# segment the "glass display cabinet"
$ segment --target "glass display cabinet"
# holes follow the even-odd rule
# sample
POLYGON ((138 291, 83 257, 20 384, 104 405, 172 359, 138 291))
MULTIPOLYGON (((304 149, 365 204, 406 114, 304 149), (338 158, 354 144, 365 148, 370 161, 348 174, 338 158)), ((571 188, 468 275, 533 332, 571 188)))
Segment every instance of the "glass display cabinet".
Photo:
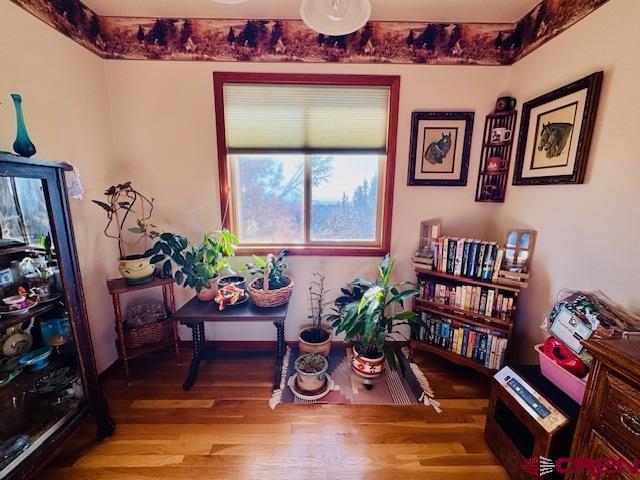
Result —
POLYGON ((65 171, 70 169, 69 165, 24 158, 0 153, 0 479, 21 479, 31 477, 54 456, 64 440, 72 434, 90 413, 95 417, 98 438, 105 438, 113 433, 114 425, 99 387, 86 311, 65 183, 65 171))

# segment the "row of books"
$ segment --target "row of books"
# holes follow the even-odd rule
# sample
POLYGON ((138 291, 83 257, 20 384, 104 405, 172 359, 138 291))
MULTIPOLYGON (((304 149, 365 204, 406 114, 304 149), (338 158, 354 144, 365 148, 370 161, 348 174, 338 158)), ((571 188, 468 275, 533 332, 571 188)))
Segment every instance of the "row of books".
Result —
POLYGON ((423 298, 432 302, 441 304, 494 318, 499 318, 505 320, 512 317, 514 305, 514 298, 510 296, 500 293, 496 294, 496 290, 472 285, 460 285, 453 287, 431 281, 425 281, 423 287, 423 298))
POLYGON ((441 237, 432 245, 433 251, 433 269, 442 272, 460 276, 464 276, 481 279, 487 281, 497 281, 499 271, 504 255, 504 249, 499 247, 496 242, 491 242, 479 240, 453 237, 441 237))
POLYGON ((439 347, 475 361, 490 369, 500 369, 504 364, 505 354, 508 340, 505 333, 493 331, 485 328, 473 326, 437 315, 423 313, 422 317, 426 326, 421 328, 418 340, 439 347))

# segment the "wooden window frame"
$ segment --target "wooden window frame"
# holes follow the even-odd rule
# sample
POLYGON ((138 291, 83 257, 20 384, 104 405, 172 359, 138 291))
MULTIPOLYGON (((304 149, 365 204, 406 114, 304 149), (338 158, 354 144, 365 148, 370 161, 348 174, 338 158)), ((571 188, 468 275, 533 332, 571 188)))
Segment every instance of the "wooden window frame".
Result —
MULTIPOLYGON (((307 245, 239 245, 236 255, 262 255, 286 248, 291 255, 325 256, 382 256, 390 252, 396 156, 400 82, 400 76, 374 75, 301 74, 264 73, 213 72, 215 121, 217 141, 220 200, 222 224, 224 228, 231 229, 233 224, 233 209, 231 203, 231 194, 230 167, 227 162, 227 151, 223 88, 226 83, 352 86, 385 86, 390 88, 390 95, 386 161, 384 168, 383 192, 379 197, 381 204, 381 237, 377 245, 355 245, 341 242, 307 245)), ((305 228, 308 228, 309 212, 307 208, 305 214, 305 228)))

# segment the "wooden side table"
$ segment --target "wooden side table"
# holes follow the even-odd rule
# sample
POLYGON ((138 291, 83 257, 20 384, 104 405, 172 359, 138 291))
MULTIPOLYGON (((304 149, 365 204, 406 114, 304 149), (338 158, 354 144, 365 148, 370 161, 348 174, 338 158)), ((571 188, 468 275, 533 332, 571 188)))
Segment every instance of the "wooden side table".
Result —
POLYGON ((128 360, 162 349, 174 347, 178 364, 179 362, 179 339, 177 329, 177 324, 173 316, 176 310, 174 292, 174 281, 172 278, 168 279, 156 278, 145 284, 133 286, 127 285, 123 278, 107 280, 107 286, 112 297, 114 310, 117 335, 117 346, 119 354, 119 359, 122 360, 126 377, 128 383, 130 383, 130 374, 128 364, 128 360), (127 349, 124 334, 124 318, 122 312, 120 300, 120 295, 137 291, 149 289, 161 286, 164 306, 172 324, 173 338, 168 338, 163 341, 150 344, 134 349, 127 349))
POLYGON ((218 310, 218 305, 214 302, 201 302, 197 298, 193 298, 173 315, 175 321, 187 326, 192 330, 193 340, 193 354, 188 375, 183 385, 183 389, 187 391, 192 388, 197 379, 200 363, 203 358, 211 358, 211 351, 206 349, 205 338, 205 323, 210 322, 272 322, 276 330, 277 347, 275 352, 276 360, 274 384, 274 388, 278 388, 280 384, 283 359, 286 351, 285 334, 285 321, 288 308, 288 304, 272 308, 262 308, 257 306, 250 300, 241 305, 231 306, 222 311, 218 310))

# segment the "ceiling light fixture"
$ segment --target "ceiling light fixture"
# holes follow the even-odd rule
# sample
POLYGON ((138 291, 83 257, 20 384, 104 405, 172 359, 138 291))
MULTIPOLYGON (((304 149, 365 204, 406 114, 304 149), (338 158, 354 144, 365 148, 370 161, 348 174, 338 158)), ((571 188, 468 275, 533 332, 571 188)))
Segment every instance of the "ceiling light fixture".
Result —
POLYGON ((344 35, 352 33, 362 28, 369 21, 371 14, 371 6, 369 0, 302 0, 300 11, 302 19, 306 25, 315 31, 325 35, 336 36, 344 35))

